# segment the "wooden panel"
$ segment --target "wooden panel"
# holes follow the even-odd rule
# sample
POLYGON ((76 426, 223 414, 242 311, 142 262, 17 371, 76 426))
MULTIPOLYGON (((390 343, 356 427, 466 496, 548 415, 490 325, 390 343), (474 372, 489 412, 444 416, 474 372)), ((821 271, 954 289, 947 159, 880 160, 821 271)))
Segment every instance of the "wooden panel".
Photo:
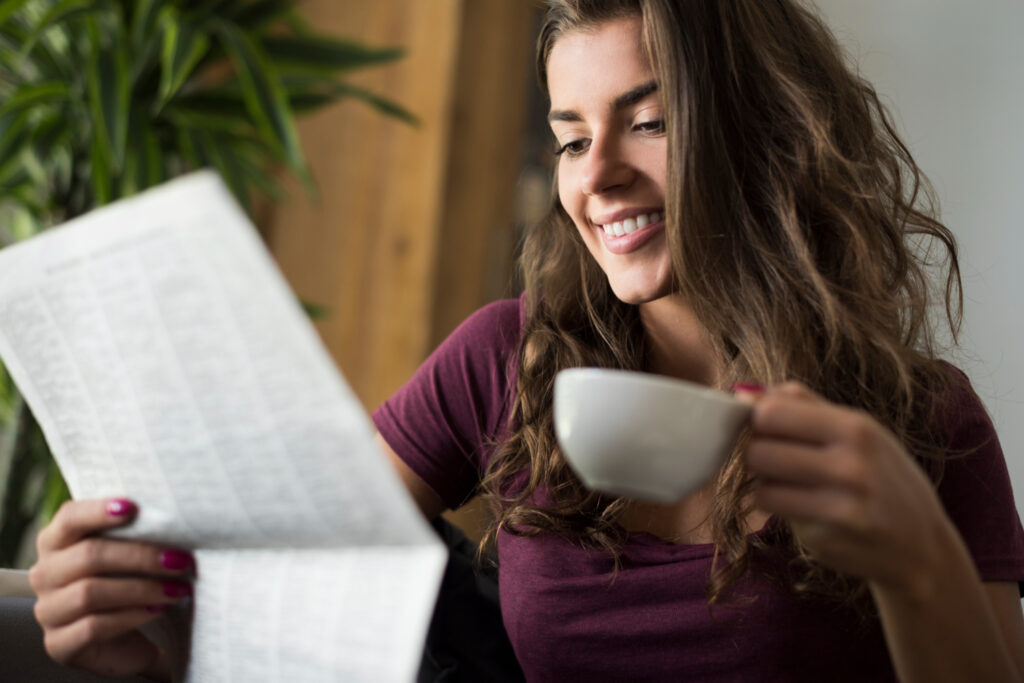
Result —
POLYGON ((371 2, 341 2, 321 0, 303 3, 304 13, 317 28, 377 45, 398 45, 406 48, 408 56, 395 65, 355 73, 351 80, 403 104, 422 120, 417 128, 387 117, 357 101, 347 100, 300 122, 300 136, 321 192, 318 201, 309 201, 294 187, 291 202, 276 210, 271 231, 271 249, 292 286, 303 299, 328 306, 329 316, 317 324, 323 339, 363 403, 372 409, 409 377, 429 350, 431 318, 449 136, 450 117, 462 4, 459 0, 375 0, 371 2))
MULTIPOLYGON (((292 286, 302 299, 327 306, 330 315, 316 325, 328 348, 366 408, 372 409, 404 383, 427 355, 460 321, 482 304, 507 293, 515 231, 513 210, 528 89, 532 81, 531 60, 536 4, 522 0, 376 0, 369 2, 306 1, 301 8, 316 28, 375 45, 397 45, 406 48, 408 57, 393 66, 356 73, 351 80, 400 103, 422 119, 417 128, 386 117, 359 102, 345 101, 300 122, 300 135, 321 194, 310 202, 293 183, 290 203, 273 208, 268 237, 274 255, 292 286)), ((475 538, 483 525, 478 505, 448 516, 475 538)))
POLYGON ((436 345, 469 314, 485 303, 508 294, 516 235, 514 216, 515 189, 522 159, 523 130, 526 122, 528 88, 535 87, 532 66, 534 24, 537 17, 537 4, 518 0, 466 1, 464 8, 447 169, 442 232, 433 323, 432 345, 436 345))

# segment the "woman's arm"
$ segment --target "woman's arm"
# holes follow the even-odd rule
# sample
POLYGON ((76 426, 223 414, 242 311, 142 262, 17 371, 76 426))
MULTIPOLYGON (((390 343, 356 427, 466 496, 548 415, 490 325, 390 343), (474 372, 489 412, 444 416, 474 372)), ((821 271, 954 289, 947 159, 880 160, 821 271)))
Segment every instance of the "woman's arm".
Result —
POLYGON ((869 583, 880 617, 891 656, 900 680, 906 683, 918 681, 1021 681, 1024 662, 1024 628, 1017 586, 1012 583, 982 583, 962 541, 953 529, 943 554, 945 562, 903 587, 869 583))
POLYGON ((983 586, 967 548, 924 472, 916 465, 895 436, 863 412, 829 403, 799 383, 789 383, 760 395, 746 394, 754 403, 751 440, 745 455, 749 471, 760 480, 755 501, 762 510, 787 518, 798 537, 819 561, 841 572, 865 578, 876 603, 892 660, 902 683, 975 680, 1024 681, 1019 667, 1024 647, 1024 629, 1017 600, 1015 612, 1005 589, 983 586))
POLYGON ((446 506, 438 495, 417 475, 405 463, 386 442, 378 432, 375 436, 375 441, 388 458, 402 482, 417 504, 420 510, 427 520, 432 520, 438 516, 445 510, 446 506))
POLYGON ((983 586, 1007 648, 1019 673, 1024 679, 1024 612, 1022 608, 1019 585, 1015 582, 985 582, 983 586))

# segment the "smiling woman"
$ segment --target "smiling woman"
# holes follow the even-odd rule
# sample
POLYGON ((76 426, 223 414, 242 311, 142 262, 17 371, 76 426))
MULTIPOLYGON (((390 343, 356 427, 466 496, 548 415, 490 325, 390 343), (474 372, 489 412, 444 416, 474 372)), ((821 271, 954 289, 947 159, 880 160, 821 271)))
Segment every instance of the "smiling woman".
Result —
MULTIPOLYGON (((1024 624, 1017 587, 1024 578, 1024 539, 995 430, 965 376, 935 354, 929 306, 943 304, 955 334, 959 304, 956 244, 927 203, 926 183, 872 89, 848 67, 828 28, 799 0, 550 0, 537 51, 540 80, 551 100, 550 123, 557 142, 557 188, 548 217, 532 229, 523 248, 524 295, 485 306, 462 324, 373 416, 381 446, 426 517, 432 518, 483 489, 495 515, 487 539, 497 545, 502 617, 528 680, 847 681, 1020 681, 1024 663, 1024 624), (595 365, 663 374, 733 391, 753 406, 744 436, 721 469, 701 490, 671 505, 616 498, 585 489, 562 456, 553 428, 552 387, 559 370, 595 365), (932 292, 917 245, 929 239, 947 254, 945 288, 932 292)), ((33 573, 52 653, 67 660, 84 652, 121 653, 137 668, 146 653, 134 627, 148 618, 142 607, 170 599, 147 591, 161 584, 119 575, 174 576, 156 547, 81 540, 121 523, 135 508, 85 500, 67 508, 40 536, 40 561, 33 573), (99 576, 103 590, 69 608, 60 595, 99 576), (115 621, 103 612, 112 604, 133 618, 115 621), (106 629, 72 628, 89 618, 106 629)))

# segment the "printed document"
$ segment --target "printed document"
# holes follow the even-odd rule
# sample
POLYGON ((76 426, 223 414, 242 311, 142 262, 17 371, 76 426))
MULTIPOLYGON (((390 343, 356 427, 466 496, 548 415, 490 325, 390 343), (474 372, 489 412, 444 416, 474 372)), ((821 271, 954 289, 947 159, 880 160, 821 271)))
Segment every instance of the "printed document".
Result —
POLYGON ((188 681, 413 681, 446 559, 445 550, 373 442, 373 425, 336 368, 250 223, 216 174, 201 171, 103 208, 0 252, 0 356, 36 417, 75 498, 129 497, 140 505, 140 516, 121 535, 196 552, 198 577, 191 616, 191 652, 183 674, 188 681))

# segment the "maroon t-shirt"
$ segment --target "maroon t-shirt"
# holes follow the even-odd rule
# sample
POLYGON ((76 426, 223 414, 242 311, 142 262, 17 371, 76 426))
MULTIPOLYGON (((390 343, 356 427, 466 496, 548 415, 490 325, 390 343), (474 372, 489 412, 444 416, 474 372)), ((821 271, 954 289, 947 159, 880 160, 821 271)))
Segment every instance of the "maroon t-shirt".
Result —
MULTIPOLYGON (((611 558, 550 533, 527 538, 498 533, 498 552, 501 607, 507 631, 529 681, 790 681, 795 680, 896 681, 879 623, 862 621, 850 611, 827 603, 797 599, 776 579, 785 570, 768 554, 756 556, 754 569, 735 586, 734 601, 708 609, 706 589, 713 553, 712 545, 676 545, 646 533, 630 533, 622 552, 622 567, 613 580, 611 558)), ((464 322, 426 361, 407 385, 377 409, 372 418, 387 444, 453 509, 470 496, 508 423, 514 381, 515 353, 522 325, 522 300, 503 300, 484 307, 464 322)), ((1002 453, 986 411, 965 381, 949 426, 953 448, 982 447, 967 457, 949 462, 939 492, 947 512, 964 538, 984 581, 1019 581, 1024 579, 1024 537, 1002 453)), ((760 534, 770 533, 772 521, 760 534)))

